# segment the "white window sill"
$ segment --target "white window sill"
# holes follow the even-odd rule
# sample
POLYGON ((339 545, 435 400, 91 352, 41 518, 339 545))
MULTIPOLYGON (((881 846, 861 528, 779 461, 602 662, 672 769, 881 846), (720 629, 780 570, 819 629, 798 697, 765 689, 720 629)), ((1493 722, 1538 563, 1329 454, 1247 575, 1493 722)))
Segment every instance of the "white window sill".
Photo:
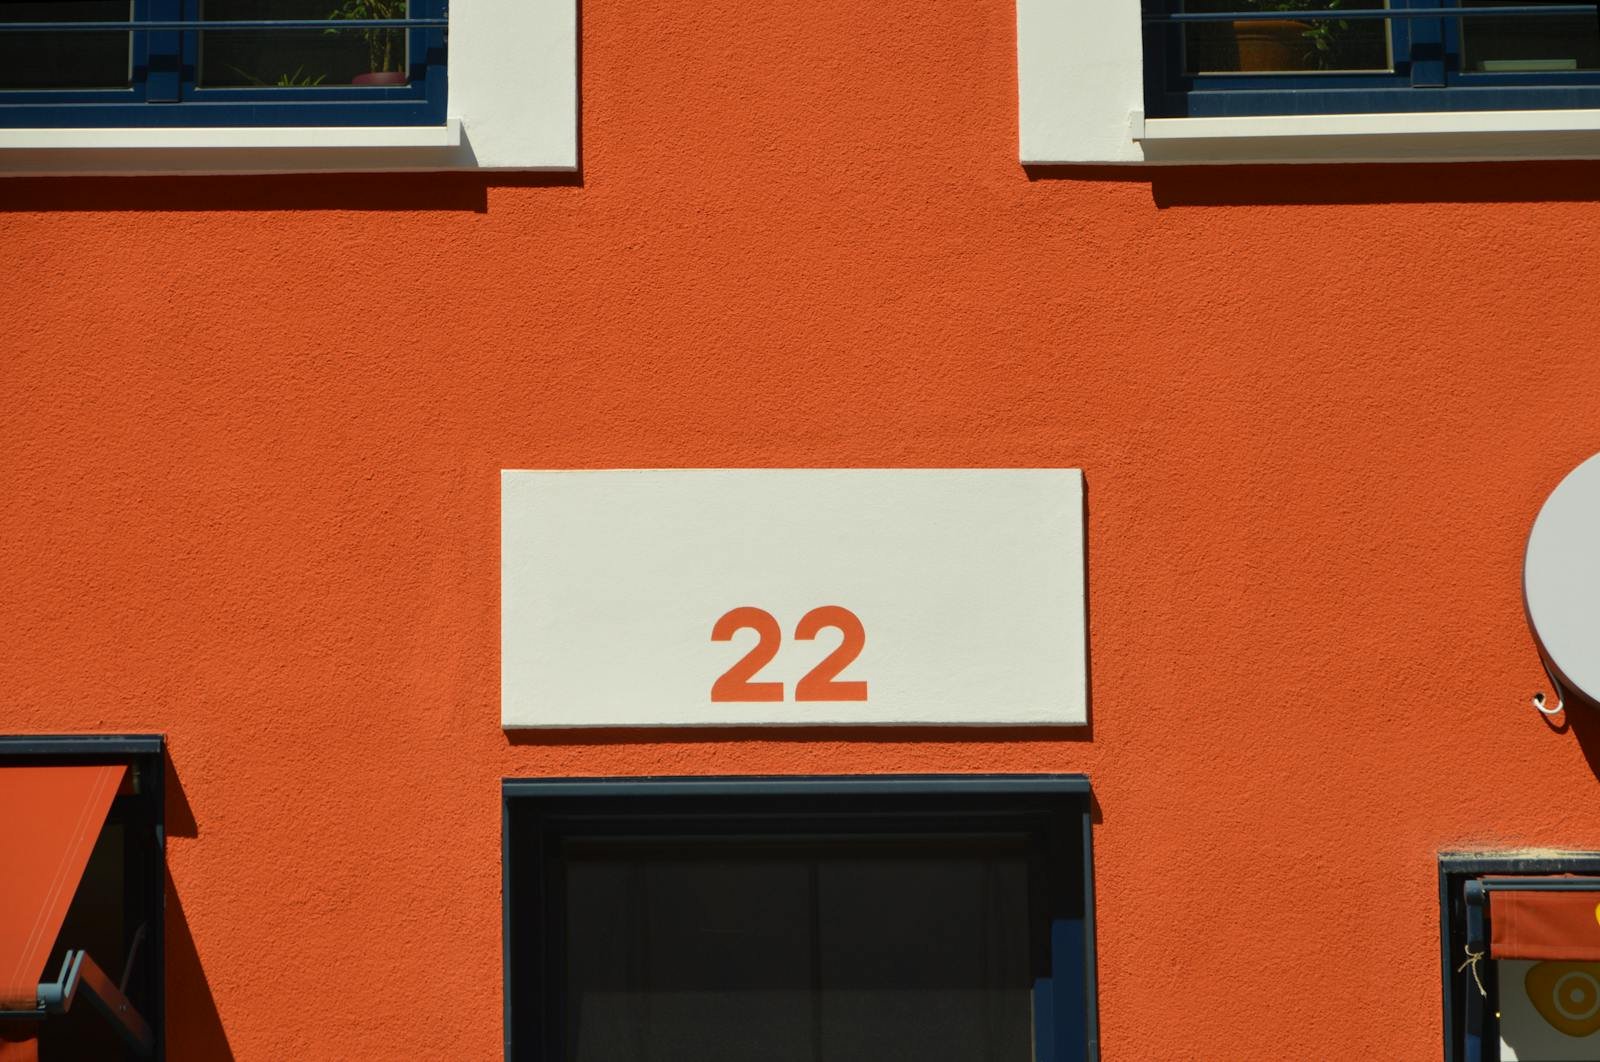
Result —
POLYGON ((243 149, 354 148, 454 148, 462 144, 461 121, 458 117, 441 126, 360 127, 204 128, 176 127, 162 128, 0 129, 0 150, 33 150, 162 149, 229 151, 243 149))
POLYGON ((210 173, 238 173, 442 170, 478 168, 458 117, 440 126, 374 127, 0 129, 0 174, 19 175, 210 173))
POLYGON ((1453 161, 1600 157, 1600 110, 1550 110, 1546 111, 1445 112, 1207 118, 1145 119, 1136 112, 1130 118, 1129 138, 1141 148, 1142 162, 1159 164, 1303 162, 1453 161))

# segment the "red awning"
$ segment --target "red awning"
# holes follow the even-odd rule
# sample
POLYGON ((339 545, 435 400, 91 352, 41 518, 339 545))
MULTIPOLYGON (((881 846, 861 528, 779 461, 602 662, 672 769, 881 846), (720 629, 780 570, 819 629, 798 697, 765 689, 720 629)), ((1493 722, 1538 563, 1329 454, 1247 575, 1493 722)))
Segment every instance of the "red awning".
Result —
POLYGON ((34 1009, 44 968, 126 769, 124 765, 102 766, 0 767, 0 861, 7 869, 0 876, 0 1009, 34 1009))
POLYGON ((1600 889, 1525 890, 1497 889, 1489 892, 1491 935, 1489 954, 1497 959, 1600 961, 1600 889))

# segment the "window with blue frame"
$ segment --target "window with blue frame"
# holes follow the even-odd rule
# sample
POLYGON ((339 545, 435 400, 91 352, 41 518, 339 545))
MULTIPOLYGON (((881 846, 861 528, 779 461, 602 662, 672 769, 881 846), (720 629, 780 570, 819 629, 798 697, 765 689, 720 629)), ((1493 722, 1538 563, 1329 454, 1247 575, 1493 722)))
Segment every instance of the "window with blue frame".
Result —
POLYGON ((1597 903, 1600 899, 1600 854, 1589 852, 1442 853, 1439 859, 1440 933, 1445 1062, 1589 1062, 1600 1057, 1600 931, 1596 924, 1597 903))
POLYGON ((504 870, 507 1059, 522 1062, 628 1062, 678 1058, 709 1062, 887 1062, 1088 1062, 1097 1058, 1088 783, 1078 776, 875 776, 867 777, 506 780, 504 870))
POLYGON ((444 123, 446 98, 446 0, 0 0, 0 128, 153 126, 431 125, 444 123))
POLYGON ((1600 108, 1600 20, 1596 4, 1533 0, 1144 0, 1146 109, 1150 117, 1196 117, 1485 110, 1600 108))

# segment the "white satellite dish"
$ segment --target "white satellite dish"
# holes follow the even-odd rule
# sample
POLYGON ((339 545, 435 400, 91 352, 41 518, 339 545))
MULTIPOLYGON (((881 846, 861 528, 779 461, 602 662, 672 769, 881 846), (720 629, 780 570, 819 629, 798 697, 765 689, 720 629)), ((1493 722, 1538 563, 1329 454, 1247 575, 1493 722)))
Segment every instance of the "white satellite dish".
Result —
POLYGON ((1580 464, 1562 480, 1546 500, 1535 521, 1527 545, 1524 570, 1524 599, 1530 623, 1553 682, 1559 684, 1558 696, 1569 697, 1575 694, 1600 705, 1600 453, 1580 464))

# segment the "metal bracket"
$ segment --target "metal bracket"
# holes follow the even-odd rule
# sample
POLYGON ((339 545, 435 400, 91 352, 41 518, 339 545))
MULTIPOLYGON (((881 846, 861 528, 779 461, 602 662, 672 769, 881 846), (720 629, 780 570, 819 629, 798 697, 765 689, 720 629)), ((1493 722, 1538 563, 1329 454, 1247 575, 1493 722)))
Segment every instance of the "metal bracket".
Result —
POLYGON ((124 993, 84 950, 69 950, 65 955, 60 973, 54 982, 41 983, 38 987, 39 1010, 32 1015, 67 1013, 81 989, 94 1007, 113 1024, 121 1036, 140 1057, 148 1058, 153 1055, 154 1041, 151 1029, 124 993))

